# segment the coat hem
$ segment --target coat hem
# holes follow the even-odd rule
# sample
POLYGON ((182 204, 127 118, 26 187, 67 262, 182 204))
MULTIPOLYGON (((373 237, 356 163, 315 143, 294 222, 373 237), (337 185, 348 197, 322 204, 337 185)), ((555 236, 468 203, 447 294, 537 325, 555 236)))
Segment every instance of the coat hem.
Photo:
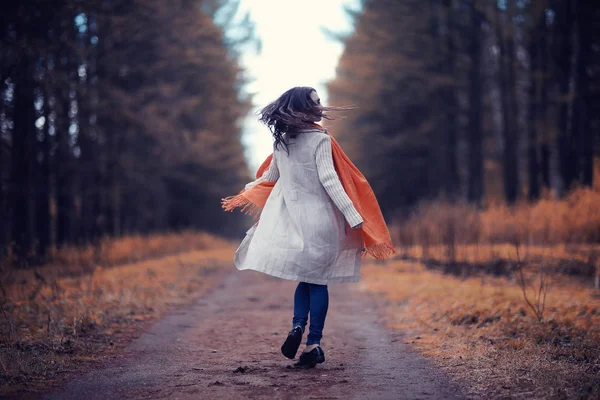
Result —
POLYGON ((235 263, 236 268, 241 271, 246 270, 250 270, 260 272, 265 274, 271 276, 283 279, 288 280, 303 282, 322 285, 332 284, 339 283, 355 283, 360 281, 360 275, 356 275, 344 277, 335 277, 322 279, 309 277, 302 277, 296 274, 288 273, 282 271, 276 270, 272 270, 268 271, 255 268, 247 267, 242 268, 235 263))

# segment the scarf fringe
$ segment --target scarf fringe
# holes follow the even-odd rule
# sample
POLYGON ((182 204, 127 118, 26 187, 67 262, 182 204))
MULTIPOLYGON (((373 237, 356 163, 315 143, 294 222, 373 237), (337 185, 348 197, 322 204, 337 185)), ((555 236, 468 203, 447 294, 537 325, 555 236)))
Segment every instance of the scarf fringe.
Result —
POLYGON ((366 247, 365 252, 371 255, 377 259, 385 259, 390 257, 396 254, 395 248, 391 242, 387 243, 382 243, 366 247))
POLYGON ((242 207, 240 211, 248 215, 254 216, 258 216, 262 210, 261 208, 244 196, 242 191, 239 195, 231 196, 221 199, 221 204, 222 208, 226 211, 232 212, 236 208, 242 207))

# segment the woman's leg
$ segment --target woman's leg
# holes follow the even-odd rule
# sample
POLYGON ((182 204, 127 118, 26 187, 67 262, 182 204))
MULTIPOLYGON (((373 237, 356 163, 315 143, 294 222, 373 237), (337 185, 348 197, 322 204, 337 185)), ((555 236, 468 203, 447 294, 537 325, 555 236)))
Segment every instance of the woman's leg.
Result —
POLYGON ((319 344, 322 337, 322 333, 327 312, 329 298, 327 285, 310 284, 309 288, 310 298, 310 320, 309 333, 306 344, 308 346, 315 344, 319 344))
POLYGON ((300 326, 303 332, 304 332, 308 320, 310 303, 310 295, 309 284, 305 282, 299 282, 294 295, 294 314, 292 324, 292 329, 296 326, 300 326))

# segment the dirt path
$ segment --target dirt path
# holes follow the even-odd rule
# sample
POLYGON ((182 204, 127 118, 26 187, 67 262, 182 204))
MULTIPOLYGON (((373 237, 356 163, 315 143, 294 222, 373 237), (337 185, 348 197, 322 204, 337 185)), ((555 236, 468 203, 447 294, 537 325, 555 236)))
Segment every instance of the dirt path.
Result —
POLYGON ((454 399, 462 397, 457 388, 425 359, 411 351, 401 335, 383 328, 371 299, 359 292, 357 284, 330 285, 330 305, 322 342, 326 355, 326 362, 307 372, 289 368, 292 363, 281 355, 279 348, 290 327, 294 283, 247 271, 234 271, 208 296, 161 320, 128 347, 128 355, 117 364, 87 374, 68 384, 60 391, 47 395, 45 399, 248 399, 352 399, 454 399), (235 372, 240 366, 245 372, 235 372))

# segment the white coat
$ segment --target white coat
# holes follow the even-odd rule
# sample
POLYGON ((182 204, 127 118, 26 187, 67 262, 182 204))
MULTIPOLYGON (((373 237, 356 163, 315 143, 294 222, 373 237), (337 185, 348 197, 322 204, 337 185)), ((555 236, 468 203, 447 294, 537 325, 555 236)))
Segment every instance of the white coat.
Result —
POLYGON ((261 213, 259 222, 250 228, 236 251, 234 262, 239 270, 252 269, 280 278, 318 284, 355 282, 359 280, 362 253, 364 249, 360 231, 350 229, 363 221, 344 189, 334 168, 332 156, 331 139, 328 134, 316 129, 302 130, 293 137, 284 136, 284 140, 288 143, 289 155, 281 145, 276 149, 269 169, 257 180, 247 185, 246 189, 263 180, 277 181, 261 213))

